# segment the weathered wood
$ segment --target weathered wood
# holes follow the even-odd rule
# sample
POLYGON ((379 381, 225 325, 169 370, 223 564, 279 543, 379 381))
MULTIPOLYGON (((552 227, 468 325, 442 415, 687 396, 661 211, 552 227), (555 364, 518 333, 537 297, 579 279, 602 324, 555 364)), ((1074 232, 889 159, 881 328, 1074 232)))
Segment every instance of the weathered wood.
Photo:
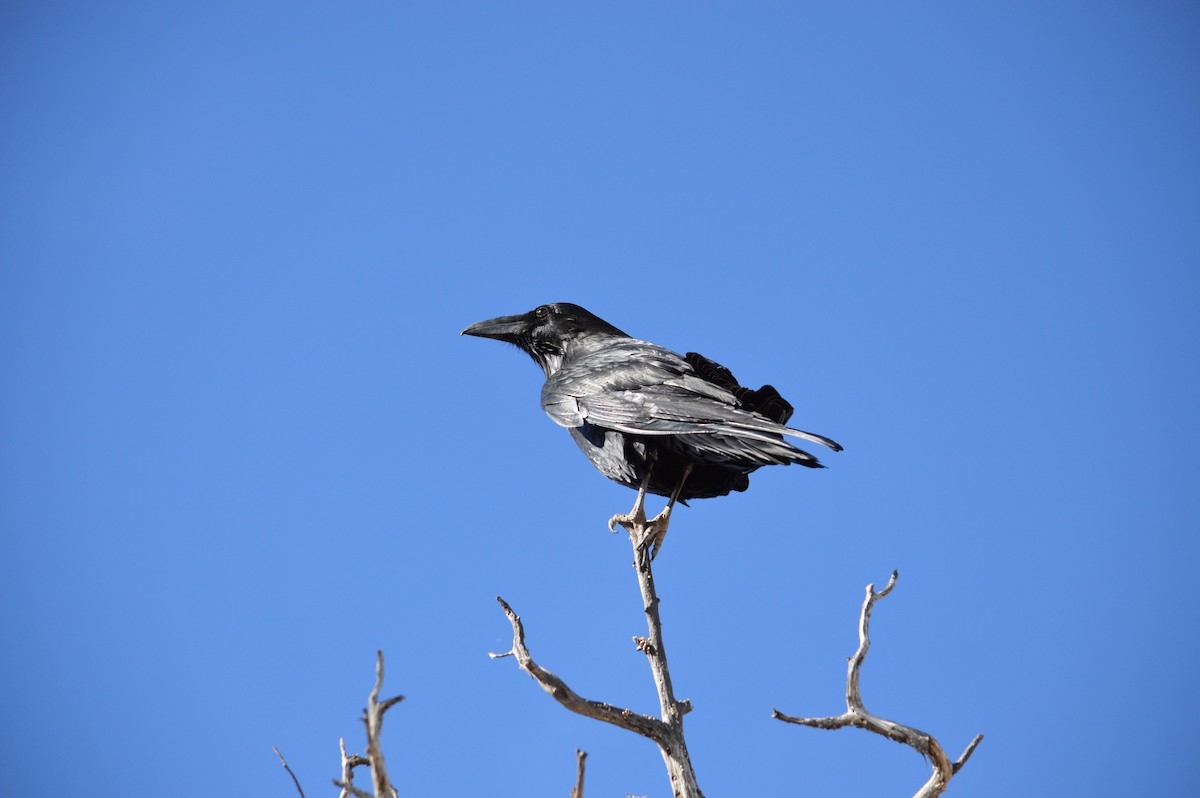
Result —
MULTIPOLYGON (((702 798, 684 738, 683 716, 692 709, 689 701, 679 701, 675 698, 663 640, 659 601, 654 584, 650 543, 655 533, 653 524, 643 521, 630 526, 630 538, 633 546, 634 562, 648 627, 647 638, 634 637, 637 648, 646 654, 653 675, 660 706, 660 719, 582 697, 569 688, 563 680, 534 661, 525 643, 525 631, 521 619, 502 597, 496 597, 513 628, 513 645, 509 652, 488 654, 493 658, 515 656, 519 666, 562 705, 573 712, 618 726, 653 740, 658 745, 665 764, 675 798, 702 798)), ((580 764, 582 780, 582 758, 580 764)))
POLYGON ((585 765, 587 753, 580 749, 576 749, 577 759, 577 772, 576 783, 570 793, 570 798, 584 798, 584 787, 585 765))
POLYGON ((343 737, 339 740, 342 768, 342 779, 332 781, 341 791, 339 798, 396 798, 397 792, 388 777, 380 742, 384 713, 405 698, 400 695, 379 701, 384 675, 384 663, 383 652, 379 649, 377 656, 375 684, 368 698, 368 705, 363 717, 367 739, 367 756, 348 754, 343 737), (372 777, 373 794, 368 793, 352 784, 354 767, 370 766, 372 777))
POLYGON ((952 763, 935 737, 918 729, 876 716, 865 709, 860 690, 860 672, 870 645, 869 626, 871 612, 876 601, 889 595, 898 580, 898 571, 894 571, 884 589, 876 592, 872 583, 868 585, 859 620, 859 646, 849 660, 846 687, 846 712, 838 716, 809 718, 789 716, 773 708, 772 716, 785 722, 830 730, 853 726, 865 729, 914 748, 931 762, 934 770, 930 778, 919 790, 913 798, 935 798, 945 791, 952 776, 960 770, 983 738, 982 734, 975 737, 958 760, 952 763))

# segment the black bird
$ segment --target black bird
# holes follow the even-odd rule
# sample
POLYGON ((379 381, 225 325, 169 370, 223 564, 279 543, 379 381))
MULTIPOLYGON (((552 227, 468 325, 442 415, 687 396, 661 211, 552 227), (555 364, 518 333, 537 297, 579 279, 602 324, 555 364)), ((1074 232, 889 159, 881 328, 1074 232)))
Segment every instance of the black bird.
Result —
POLYGON ((740 385, 729 370, 695 352, 683 356, 649 342, 637 340, 575 304, 545 304, 527 313, 482 321, 465 328, 462 334, 508 341, 528 353, 546 374, 540 404, 548 415, 568 432, 596 468, 608 478, 640 491, 631 513, 612 517, 610 529, 619 523, 628 528, 645 527, 655 556, 664 539, 674 501, 721 496, 748 488, 750 473, 762 466, 798 464, 812 468, 822 467, 817 458, 785 441, 784 436, 798 437, 839 451, 843 448, 831 439, 785 426, 794 408, 769 384, 755 391, 740 385), (670 497, 661 514, 647 523, 643 502, 647 492, 670 497))

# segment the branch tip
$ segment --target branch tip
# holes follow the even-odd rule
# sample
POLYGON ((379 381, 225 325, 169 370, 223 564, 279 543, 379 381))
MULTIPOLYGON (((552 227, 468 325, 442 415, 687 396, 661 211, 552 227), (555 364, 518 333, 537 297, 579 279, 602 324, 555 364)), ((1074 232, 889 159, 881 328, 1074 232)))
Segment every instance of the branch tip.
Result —
POLYGON ((305 795, 298 779, 295 774, 291 769, 278 747, 273 747, 273 749, 287 773, 291 777, 296 788, 301 798, 305 798, 305 795))
POLYGON ((976 748, 985 736, 981 733, 976 736, 968 745, 957 761, 953 764, 952 769, 953 773, 957 773, 966 763, 973 753, 976 748))
POLYGON ((570 798, 583 798, 584 790, 585 761, 587 757, 587 753, 581 749, 576 749, 577 761, 577 767, 576 784, 570 793, 570 798))
POLYGON ((894 570, 891 575, 884 589, 877 594, 876 594, 879 599, 887 595, 896 585, 898 578, 898 570, 894 570))

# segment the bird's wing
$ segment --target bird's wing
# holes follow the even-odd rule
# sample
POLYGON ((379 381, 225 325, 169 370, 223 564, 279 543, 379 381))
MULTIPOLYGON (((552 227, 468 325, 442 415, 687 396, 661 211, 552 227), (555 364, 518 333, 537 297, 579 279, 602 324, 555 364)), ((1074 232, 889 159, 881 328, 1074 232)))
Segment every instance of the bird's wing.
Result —
POLYGON ((676 354, 655 345, 632 340, 627 343, 609 346, 562 367, 546 382, 542 394, 542 408, 562 427, 578 427, 585 423, 636 435, 715 435, 728 438, 748 439, 770 444, 778 444, 784 435, 799 437, 838 449, 842 448, 828 438, 782 426, 765 417, 739 408, 736 397, 729 391, 697 376, 688 362, 676 354))
POLYGON ((756 390, 740 385, 730 370, 712 360, 694 352, 687 352, 685 359, 698 376, 733 393, 742 408, 752 410, 780 424, 786 425, 794 410, 791 404, 784 399, 772 385, 765 385, 756 390))

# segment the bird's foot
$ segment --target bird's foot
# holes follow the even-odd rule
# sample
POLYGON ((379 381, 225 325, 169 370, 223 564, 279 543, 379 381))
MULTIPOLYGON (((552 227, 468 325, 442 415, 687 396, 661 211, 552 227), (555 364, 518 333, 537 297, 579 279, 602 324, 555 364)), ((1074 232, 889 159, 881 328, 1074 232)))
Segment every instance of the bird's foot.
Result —
POLYGON ((672 507, 668 505, 654 518, 644 524, 644 535, 639 542, 639 549, 644 551, 646 547, 650 549, 650 560, 655 559, 661 548, 668 530, 672 507))
POLYGON ((647 522, 644 509, 639 503, 630 513, 613 515, 610 519, 608 525, 611 532, 617 533, 617 525, 624 527, 627 531, 631 532, 646 526, 647 522))
POLYGON ((614 534, 618 531, 616 526, 621 526, 635 538, 637 547, 640 552, 650 551, 651 561, 656 557, 667 531, 670 515, 670 508, 666 508, 652 520, 647 520, 643 508, 638 507, 631 513, 614 515, 609 522, 609 528, 614 534))

